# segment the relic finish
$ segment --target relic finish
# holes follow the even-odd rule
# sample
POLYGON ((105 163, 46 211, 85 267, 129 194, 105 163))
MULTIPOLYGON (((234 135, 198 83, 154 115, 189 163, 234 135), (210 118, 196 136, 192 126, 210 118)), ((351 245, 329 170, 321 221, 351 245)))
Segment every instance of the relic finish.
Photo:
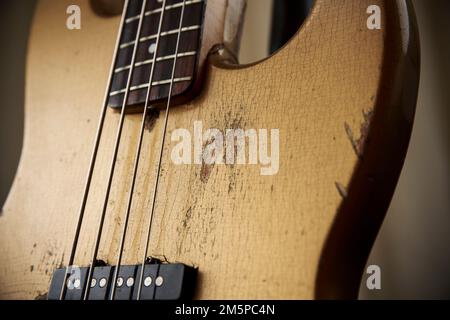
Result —
MULTIPOLYGON (((235 67, 224 63, 224 58, 215 53, 206 63, 206 54, 217 41, 217 34, 223 34, 226 1, 213 1, 206 6, 207 32, 216 34, 203 42, 202 54, 206 75, 201 94, 188 103, 174 108, 169 118, 168 135, 176 128, 192 128, 194 121, 201 120, 205 128, 280 128, 280 172, 274 176, 260 176, 259 166, 192 165, 176 166, 170 162, 170 142, 166 145, 149 254, 162 260, 198 267, 195 299, 271 299, 356 298, 363 267, 392 195, 405 156, 413 118, 417 91, 419 58, 415 23, 409 2, 401 0, 317 0, 310 16, 290 42, 270 58, 250 66, 235 67), (382 30, 367 30, 367 7, 374 4, 382 7, 382 30)), ((70 1, 41 0, 38 5, 31 34, 27 64, 25 136, 22 157, 14 184, 0 218, 0 298, 33 299, 46 296, 54 269, 66 266, 71 247, 100 108, 102 103, 120 17, 106 18, 94 14, 86 0, 70 1), (82 7, 83 23, 80 32, 65 29, 66 7, 74 2, 82 7)), ((126 266, 140 263, 145 243, 145 227, 149 215, 163 122, 163 116, 152 120, 146 131, 123 261, 126 266)), ((100 249, 99 258, 113 265, 117 254, 132 172, 141 114, 127 115, 100 249)), ((88 266, 104 196, 110 159, 119 115, 109 109, 75 263, 80 266, 88 266)))

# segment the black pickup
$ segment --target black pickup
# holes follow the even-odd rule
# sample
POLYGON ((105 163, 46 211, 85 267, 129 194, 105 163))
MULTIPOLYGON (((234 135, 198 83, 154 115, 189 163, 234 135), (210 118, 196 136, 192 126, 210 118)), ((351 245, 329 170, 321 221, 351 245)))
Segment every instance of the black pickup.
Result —
MULTIPOLYGON (((141 295, 139 300, 180 300, 192 298, 197 269, 181 264, 146 264, 144 269, 143 280, 140 282, 141 269, 142 265, 124 266, 120 266, 115 288, 114 300, 137 300, 139 283, 141 283, 141 295)), ((110 300, 111 291, 115 268, 114 266, 99 266, 94 268, 90 287, 88 300, 110 300)), ((86 279, 88 268, 72 268, 67 279, 64 300, 82 300, 86 286, 86 279)), ((66 269, 58 269, 54 272, 47 298, 50 300, 59 300, 66 269)))

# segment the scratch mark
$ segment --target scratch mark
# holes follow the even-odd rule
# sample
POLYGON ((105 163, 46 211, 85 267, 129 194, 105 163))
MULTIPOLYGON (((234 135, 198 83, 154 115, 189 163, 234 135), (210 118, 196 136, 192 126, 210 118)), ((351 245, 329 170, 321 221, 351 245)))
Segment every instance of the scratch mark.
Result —
POLYGON ((47 300, 47 297, 48 293, 42 293, 38 292, 38 296, 36 296, 34 300, 47 300))
POLYGON ((192 207, 188 207, 190 208, 186 211, 186 213, 182 222, 184 228, 186 228, 188 225, 188 223, 192 216, 192 207))
POLYGON ((358 144, 355 138, 352 130, 350 126, 346 121, 344 124, 346 133, 350 141, 354 151, 355 151, 355 154, 359 157, 361 157, 358 147, 358 144))
POLYGON ((361 124, 360 131, 360 136, 357 140, 350 126, 346 121, 344 124, 345 130, 348 137, 350 141, 354 151, 358 158, 363 159, 364 149, 369 134, 371 121, 373 117, 373 109, 367 112, 363 111, 364 122, 361 124))
MULTIPOLYGON (((214 164, 206 164, 203 160, 202 163, 200 174, 200 178, 201 182, 206 184, 208 181, 212 171, 214 167, 214 164)), ((203 146, 203 150, 205 150, 206 146, 210 145, 210 144, 214 143, 215 139, 215 137, 211 137, 208 141, 205 142, 203 146)), ((215 157, 215 149, 211 155, 211 157, 215 157)), ((204 159, 206 154, 204 152, 203 157, 204 159)))
POLYGON ((363 111, 364 121, 361 127, 360 132, 360 139, 358 140, 358 144, 359 150, 363 151, 365 145, 369 135, 370 127, 371 122, 374 114, 373 110, 369 110, 368 112, 363 111))
POLYGON ((348 195, 347 189, 340 183, 339 182, 335 182, 335 185, 340 195, 343 199, 346 199, 348 195))

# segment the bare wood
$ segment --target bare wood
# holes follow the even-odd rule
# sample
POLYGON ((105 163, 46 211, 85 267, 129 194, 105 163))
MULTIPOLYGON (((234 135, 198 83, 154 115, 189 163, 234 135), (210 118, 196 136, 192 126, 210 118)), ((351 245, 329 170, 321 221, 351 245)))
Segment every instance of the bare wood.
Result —
MULTIPOLYGON (((169 143, 166 148, 151 245, 151 255, 200 267, 196 298, 280 298, 355 297, 362 266, 391 196, 404 157, 413 118, 418 79, 414 23, 404 1, 376 0, 317 0, 311 16, 291 42, 271 58, 250 67, 229 69, 222 66, 219 58, 208 66, 205 88, 197 99, 173 111, 169 123, 169 135, 175 128, 192 128, 194 120, 202 120, 205 128, 279 128, 281 136, 280 173, 272 177, 262 177, 257 166, 175 166, 169 160, 169 143), (378 3, 385 14, 382 31, 370 31, 365 28, 367 6, 378 3), (349 276, 342 266, 346 266, 356 275, 349 276)), ((87 0, 76 1, 83 7, 84 27, 80 32, 68 32, 62 24, 69 1, 42 0, 38 5, 30 42, 27 77, 25 137, 22 158, 14 185, 0 219, 0 298, 33 299, 47 292, 52 271, 67 262, 97 119, 108 72, 118 19, 101 19, 88 9, 87 0)), ((116 256, 139 128, 140 115, 129 115, 126 119, 122 144, 99 257, 112 264, 116 256)), ((162 125, 161 117, 145 135, 141 164, 124 259, 125 263, 138 263, 143 251, 145 233, 142 229, 148 217, 162 125)), ((118 115, 109 111, 93 182, 76 262, 80 265, 88 264, 104 194, 107 172, 118 115)), ((212 34, 223 34, 223 10, 207 19, 212 34)))

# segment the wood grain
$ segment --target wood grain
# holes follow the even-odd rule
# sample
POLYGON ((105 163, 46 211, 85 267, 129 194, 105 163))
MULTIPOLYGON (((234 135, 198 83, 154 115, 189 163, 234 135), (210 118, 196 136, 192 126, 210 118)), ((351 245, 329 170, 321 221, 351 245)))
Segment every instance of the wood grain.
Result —
MULTIPOLYGON (((205 128, 280 128, 280 170, 278 175, 270 177, 260 175, 258 166, 175 166, 169 160, 170 144, 166 144, 150 252, 152 256, 196 266, 199 270, 196 299, 299 299, 356 297, 362 267, 393 191, 406 150, 413 118, 418 79, 417 46, 409 2, 384 0, 316 0, 311 16, 289 44, 265 61, 246 67, 226 67, 217 55, 206 65, 205 87, 195 100, 174 109, 169 118, 168 135, 177 128, 192 128, 194 121, 201 120, 205 128), (366 28, 367 6, 378 3, 383 11, 383 30, 371 31, 366 28), (347 245, 361 241, 361 247, 347 245)), ((118 20, 98 17, 90 11, 87 0, 70 1, 82 6, 84 23, 81 31, 74 32, 64 29, 66 1, 41 0, 37 8, 29 48, 26 95, 25 139, 22 157, 17 176, 0 221, 0 298, 33 299, 47 292, 52 270, 67 263, 99 111, 107 78, 118 20)), ((111 264, 115 263, 138 135, 140 115, 127 115, 99 257, 111 264)), ((153 183, 155 176, 163 117, 158 117, 146 133, 123 263, 138 264, 142 256, 153 183)), ((100 213, 118 115, 108 112, 76 262, 79 266, 88 264, 100 213)), ((214 12, 223 22, 225 11, 218 10, 214 12)), ((224 30, 215 24, 216 36, 224 30)))

